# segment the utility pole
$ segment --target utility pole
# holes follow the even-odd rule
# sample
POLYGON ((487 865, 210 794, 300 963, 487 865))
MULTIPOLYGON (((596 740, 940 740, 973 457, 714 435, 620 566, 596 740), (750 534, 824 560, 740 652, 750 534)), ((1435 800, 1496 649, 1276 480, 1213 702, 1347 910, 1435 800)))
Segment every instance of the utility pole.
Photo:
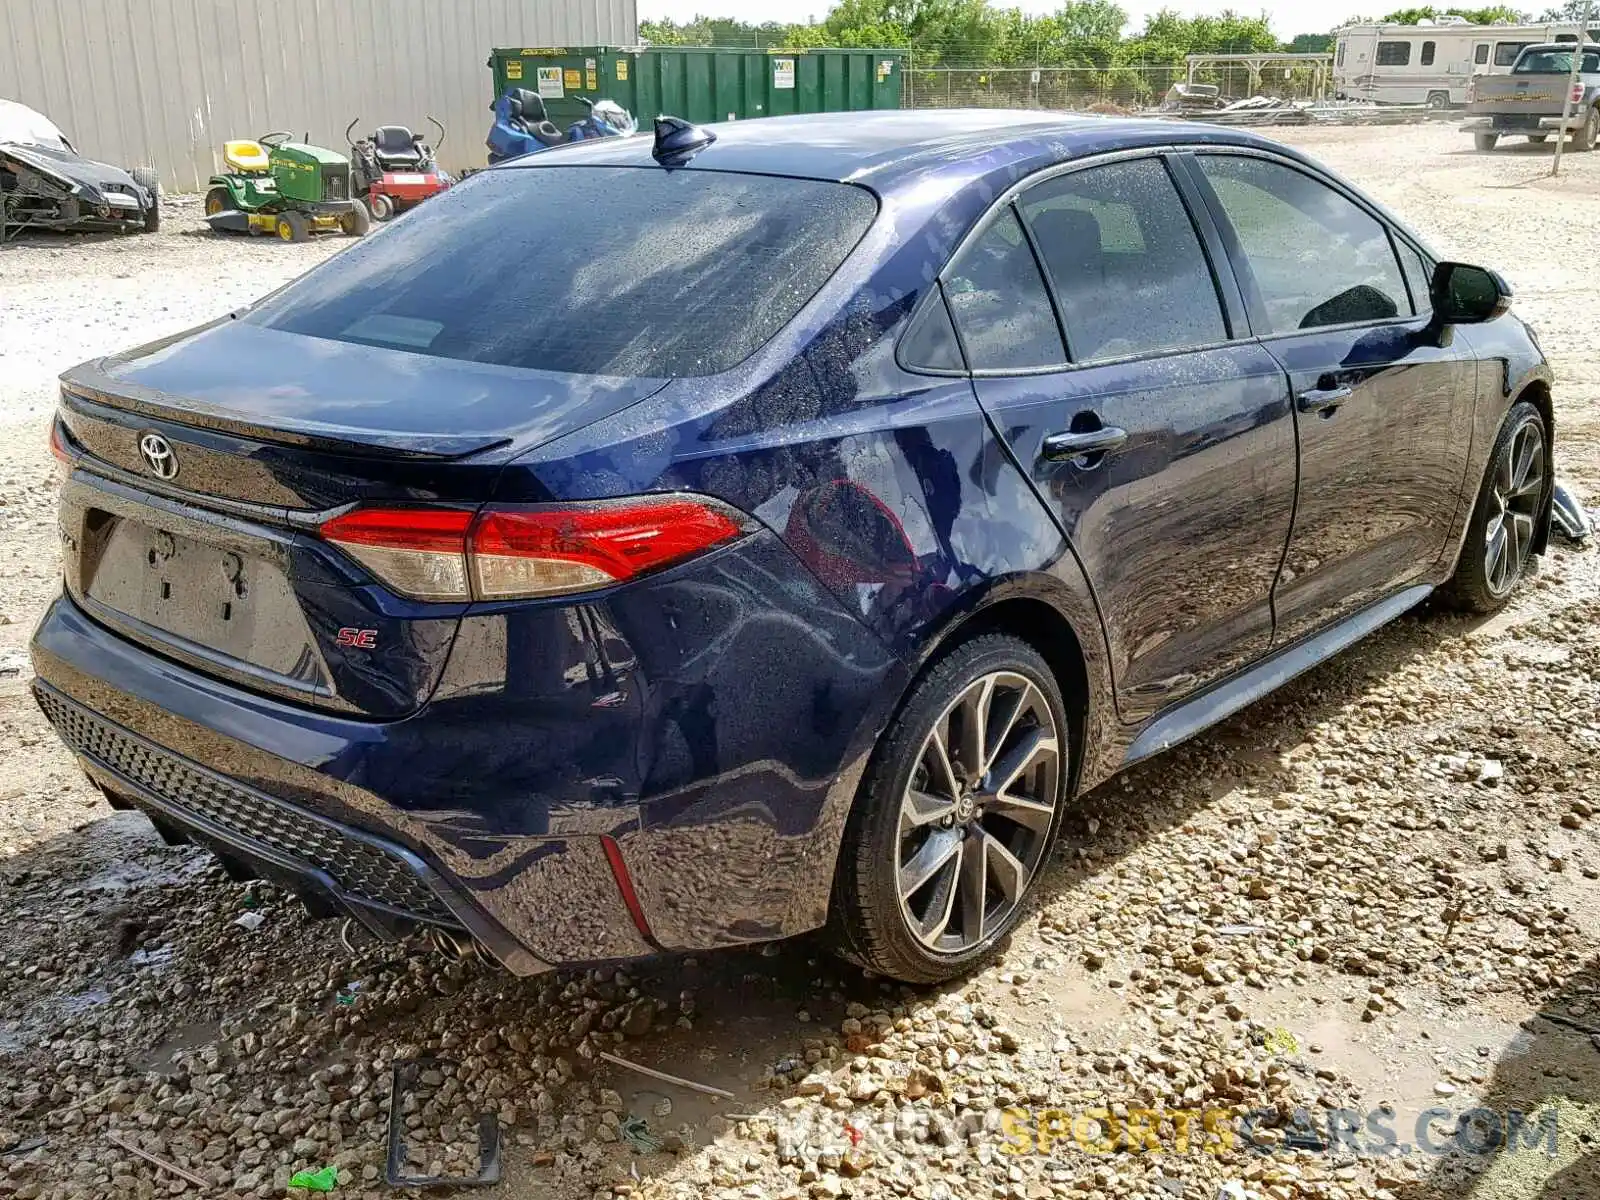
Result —
POLYGON ((1574 94, 1578 90, 1581 68, 1588 39, 1588 30, 1592 4, 1585 2, 1574 48, 1572 67, 1562 113, 1562 125, 1558 135, 1551 173, 1552 177, 1559 176, 1564 148, 1568 135, 1568 125, 1572 117, 1574 94))

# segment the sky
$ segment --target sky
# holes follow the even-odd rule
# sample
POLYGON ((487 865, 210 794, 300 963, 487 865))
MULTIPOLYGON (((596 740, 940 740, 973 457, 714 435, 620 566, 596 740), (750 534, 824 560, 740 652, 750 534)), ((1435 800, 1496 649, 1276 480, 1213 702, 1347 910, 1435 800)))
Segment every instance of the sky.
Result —
MULTIPOLYGON (((1326 32, 1353 15, 1374 7, 1363 0, 1119 0, 1134 28, 1142 27, 1146 14, 1168 6, 1189 15, 1216 13, 1228 8, 1245 13, 1266 12, 1275 33, 1286 39, 1303 32, 1326 32)), ((734 17, 754 23, 765 21, 800 22, 825 15, 830 6, 827 0, 637 0, 639 18, 687 20, 698 14, 713 17, 734 17)), ((1055 0, 1001 0, 1002 6, 1016 6, 1030 12, 1047 13, 1059 7, 1055 0)))

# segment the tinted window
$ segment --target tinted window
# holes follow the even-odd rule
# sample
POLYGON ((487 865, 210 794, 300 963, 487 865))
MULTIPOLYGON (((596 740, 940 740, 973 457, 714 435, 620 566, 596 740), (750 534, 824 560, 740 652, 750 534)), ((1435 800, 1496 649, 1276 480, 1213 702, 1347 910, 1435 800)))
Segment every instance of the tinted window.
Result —
POLYGON ((1478 44, 1474 50, 1474 64, 1481 65, 1487 64, 1489 58, 1490 48, 1488 44, 1478 44))
POLYGON ((1200 155, 1197 159, 1235 231, 1266 308, 1273 332, 1392 318, 1412 311, 1387 231, 1380 222, 1339 193, 1302 172, 1261 159, 1221 155, 1200 155))
POLYGON ((1079 361, 1214 344, 1228 337, 1212 277, 1193 224, 1163 164, 1144 159, 1071 173, 1041 184, 1025 193, 1020 204, 1062 308, 1070 357, 1079 361))
POLYGON ((1436 43, 1432 41, 1424 41, 1422 45, 1420 60, 1420 65, 1426 66, 1432 65, 1435 59, 1436 43))
POLYGON ((1336 66, 1343 66, 1345 61, 1346 43, 1342 41, 1337 45, 1336 62, 1336 66))
POLYGON ((1009 207, 963 250, 945 274, 945 293, 972 370, 1039 367, 1063 363, 1065 358, 1054 313, 1033 255, 1013 211, 1009 207))
POLYGON ((1402 66, 1409 64, 1411 52, 1411 43, 1404 41, 1385 41, 1378 44, 1376 59, 1376 65, 1385 66, 1402 66))
POLYGON ((903 365, 911 369, 950 370, 964 370, 964 365, 948 309, 936 286, 915 317, 912 325, 900 344, 900 359, 903 365))
POLYGON ((506 169, 483 172, 349 250, 263 303, 248 319, 296 333, 484 363, 576 373, 651 376, 705 375, 730 368, 762 345, 810 299, 850 252, 875 215, 877 202, 863 189, 834 183, 710 172, 573 167, 506 169))
POLYGON ((1517 43, 1503 42, 1496 45, 1494 53, 1494 62, 1496 66, 1508 67, 1512 65, 1522 50, 1528 43, 1517 43))
MULTIPOLYGON (((1512 73, 1516 75, 1531 74, 1555 74, 1570 75, 1572 71, 1574 52, 1567 50, 1532 50, 1517 61, 1512 73)), ((1584 51, 1580 72, 1592 74, 1600 71, 1600 53, 1584 51)))
POLYGON ((1414 249, 1405 241, 1397 241, 1404 276, 1413 296, 1415 310, 1421 315, 1432 311, 1430 292, 1431 286, 1432 266, 1414 249))

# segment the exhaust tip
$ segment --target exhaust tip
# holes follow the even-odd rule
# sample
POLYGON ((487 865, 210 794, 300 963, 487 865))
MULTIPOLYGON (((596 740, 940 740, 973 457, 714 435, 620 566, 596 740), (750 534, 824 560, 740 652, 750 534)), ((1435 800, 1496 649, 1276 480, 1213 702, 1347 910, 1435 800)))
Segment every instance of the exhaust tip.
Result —
POLYGON ((477 940, 469 935, 439 926, 430 926, 427 931, 428 940, 435 951, 451 961, 460 962, 472 960, 494 961, 477 940))

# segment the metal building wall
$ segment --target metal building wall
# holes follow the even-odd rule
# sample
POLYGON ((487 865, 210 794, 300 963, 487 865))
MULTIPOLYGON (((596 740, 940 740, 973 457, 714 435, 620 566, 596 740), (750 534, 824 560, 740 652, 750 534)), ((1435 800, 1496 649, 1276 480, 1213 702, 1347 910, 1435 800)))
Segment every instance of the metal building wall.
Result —
POLYGON ((339 150, 348 121, 361 117, 359 129, 401 123, 434 134, 424 117, 442 120, 449 133, 440 158, 448 169, 482 165, 493 81, 485 63, 493 46, 631 45, 636 39, 636 0, 0 0, 0 96, 37 108, 62 128, 84 154, 125 166, 154 165, 168 191, 199 190, 220 165, 220 142, 284 129, 339 150))

